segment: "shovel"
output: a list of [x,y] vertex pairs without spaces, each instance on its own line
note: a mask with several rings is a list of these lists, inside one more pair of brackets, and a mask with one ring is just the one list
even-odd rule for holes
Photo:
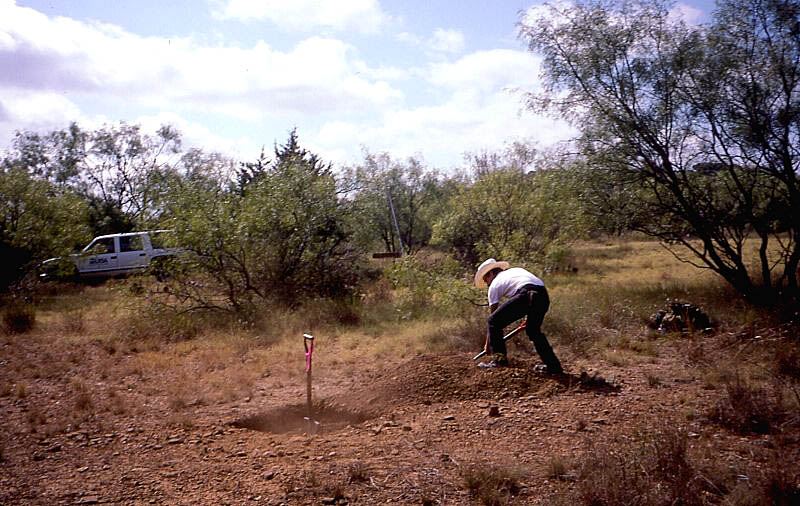
[[[503,341],[507,341],[518,333],[526,328],[527,319],[523,319],[518,326],[503,337]],[[473,360],[477,360],[487,354],[485,350],[480,352],[480,353],[473,357]]]
[[315,421],[313,417],[313,409],[311,393],[312,393],[312,356],[314,348],[314,336],[309,334],[303,334],[306,363],[306,391],[308,416],[304,419],[308,421],[308,434],[310,435],[316,433],[319,426],[319,422]]

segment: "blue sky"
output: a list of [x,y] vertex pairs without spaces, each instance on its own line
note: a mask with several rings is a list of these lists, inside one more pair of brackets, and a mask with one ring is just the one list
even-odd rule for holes
[[[7,145],[17,130],[50,131],[76,121],[86,130],[122,120],[142,125],[148,132],[167,122],[182,131],[185,144],[224,153],[241,160],[254,159],[261,147],[284,141],[291,127],[298,128],[301,144],[338,165],[353,165],[362,160],[362,149],[389,153],[396,158],[419,156],[430,166],[445,169],[460,165],[464,153],[498,149],[515,140],[529,140],[544,146],[569,138],[574,132],[564,122],[523,111],[519,90],[535,90],[538,85],[538,61],[515,36],[519,13],[539,2],[512,0],[427,0],[147,0],[127,1],[89,0],[0,0],[0,147]],[[711,9],[710,1],[678,5],[695,22]]]

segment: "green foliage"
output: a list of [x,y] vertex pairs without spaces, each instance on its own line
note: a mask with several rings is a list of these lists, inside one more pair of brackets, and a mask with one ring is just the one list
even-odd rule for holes
[[425,314],[450,315],[461,317],[467,316],[474,307],[475,301],[483,302],[484,294],[473,287],[471,282],[464,279],[462,267],[454,259],[446,258],[426,262],[422,254],[407,256],[393,263],[386,271],[385,275],[397,292],[397,308],[406,317],[418,317]]
[[368,247],[379,241],[387,252],[400,252],[400,241],[405,252],[415,252],[429,243],[432,229],[432,223],[437,208],[445,199],[448,189],[446,184],[439,181],[436,172],[427,170],[419,160],[410,157],[405,163],[392,159],[388,153],[375,154],[366,153],[362,164],[352,171],[353,186],[358,189],[353,196],[353,203],[357,211],[355,215],[358,225],[356,229],[356,241]]
[[145,228],[154,224],[163,212],[162,200],[167,184],[179,165],[177,159],[181,144],[180,135],[173,127],[163,126],[153,135],[143,133],[138,125],[120,124],[106,125],[96,131],[83,131],[74,123],[64,130],[57,130],[45,135],[32,132],[17,132],[12,150],[4,162],[7,167],[14,166],[26,172],[34,179],[46,181],[63,191],[69,189],[81,195],[89,205],[89,223],[95,235],[130,231],[137,227]]
[[47,181],[33,178],[24,170],[16,166],[4,168],[0,174],[0,254],[4,260],[4,268],[0,280],[0,290],[4,291],[14,284],[19,282],[42,261],[52,256],[68,253],[76,246],[87,241],[89,236],[86,224],[86,204],[76,195],[67,189],[62,189]]
[[162,126],[154,136],[142,133],[139,125],[129,125],[123,122],[118,125],[106,126],[90,134],[86,150],[88,155],[83,162],[83,174],[89,184],[83,188],[86,194],[100,200],[101,205],[95,206],[98,210],[125,214],[135,226],[144,228],[158,220],[161,209],[161,200],[167,189],[175,158],[180,151],[181,140],[178,132],[170,126]]
[[294,131],[288,143],[276,150],[276,162],[263,169],[257,178],[249,180],[244,186],[227,187],[210,178],[183,179],[175,183],[169,198],[170,205],[168,226],[176,231],[176,243],[191,252],[173,273],[168,294],[194,308],[223,309],[246,313],[254,310],[254,299],[276,299],[293,304],[303,295],[335,296],[347,293],[354,287],[360,275],[356,252],[350,246],[346,219],[350,209],[339,197],[336,180],[329,167],[299,147]]
[[547,267],[549,253],[556,259],[564,254],[563,247],[584,233],[586,222],[580,203],[574,198],[576,188],[572,173],[566,170],[552,169],[526,173],[512,168],[493,170],[482,175],[470,186],[464,185],[461,190],[450,202],[448,210],[436,224],[434,238],[436,243],[455,251],[456,256],[466,264],[473,266],[489,256],[511,260],[530,260]]
[[[525,15],[519,30],[531,50],[543,55],[544,92],[528,96],[531,108],[558,112],[581,129],[580,147],[589,169],[602,171],[591,175],[586,196],[596,211],[614,213],[604,226],[613,230],[625,225],[661,239],[666,244],[679,244],[692,252],[684,259],[716,272],[755,304],[800,296],[798,285],[800,193],[798,140],[800,136],[800,40],[796,35],[800,1],[776,2],[765,0],[726,0],[721,3],[711,27],[689,27],[670,14],[671,3],[659,0],[592,0],[580,3],[546,5]],[[760,253],[752,272],[743,254],[750,239],[756,242]]]

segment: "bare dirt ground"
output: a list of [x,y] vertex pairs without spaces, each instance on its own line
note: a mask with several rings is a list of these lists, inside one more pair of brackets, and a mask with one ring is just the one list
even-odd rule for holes
[[[686,431],[691,454],[714,461],[746,481],[780,448],[797,457],[798,441],[772,435],[740,436],[710,423],[703,415],[724,393],[710,385],[701,368],[686,357],[702,349],[707,360],[730,349],[724,337],[667,338],[656,356],[616,366],[600,360],[576,359],[557,347],[568,374],[555,378],[532,373],[537,357],[514,353],[510,369],[480,370],[465,353],[415,357],[407,361],[315,372],[314,393],[319,433],[307,434],[304,375],[290,382],[272,375],[256,379],[250,393],[232,401],[209,404],[192,399],[191,390],[183,403],[166,393],[184,370],[179,364],[146,374],[130,366],[138,354],[111,349],[98,343],[69,344],[48,337],[23,335],[0,341],[0,385],[6,385],[0,399],[0,504],[472,504],[480,502],[465,484],[465,470],[492,466],[514,470],[519,477],[509,503],[550,505],[554,496],[575,487],[575,480],[547,469],[551,462],[576,463],[585,452],[611,444],[623,444],[654,428],[670,426]],[[304,369],[300,352],[297,363],[285,366]]]

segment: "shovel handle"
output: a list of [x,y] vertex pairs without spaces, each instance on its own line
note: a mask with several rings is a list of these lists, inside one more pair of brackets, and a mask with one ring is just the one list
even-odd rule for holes
[[[309,334],[303,334],[304,341],[303,342],[305,351],[306,363],[306,371],[308,374],[311,370],[311,363],[314,346],[314,336]],[[308,345],[310,341],[310,346]]]
[[[515,335],[526,328],[527,319],[524,319],[518,326],[503,337],[503,340],[506,341],[510,339]],[[480,352],[480,353],[473,357],[473,360],[477,360],[487,354],[485,350],[484,350]]]

